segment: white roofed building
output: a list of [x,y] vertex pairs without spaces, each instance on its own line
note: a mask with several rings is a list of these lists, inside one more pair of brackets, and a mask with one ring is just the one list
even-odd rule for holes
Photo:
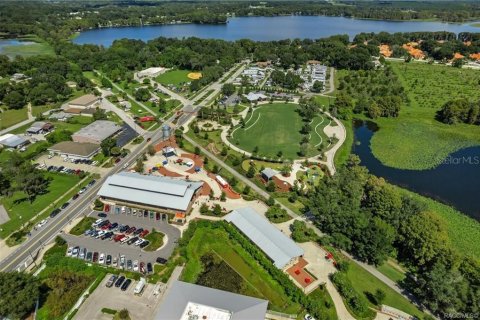
[[198,192],[203,187],[203,182],[194,182],[175,179],[168,177],[143,175],[131,172],[122,172],[108,177],[98,192],[98,195],[103,202],[119,205],[125,205],[170,213],[185,213],[190,210],[192,203]]
[[271,259],[274,265],[278,268],[283,270],[297,262],[298,258],[304,255],[304,250],[298,246],[295,242],[284,234],[274,226],[264,217],[253,209],[249,207],[235,209],[225,217],[225,220],[233,224]]

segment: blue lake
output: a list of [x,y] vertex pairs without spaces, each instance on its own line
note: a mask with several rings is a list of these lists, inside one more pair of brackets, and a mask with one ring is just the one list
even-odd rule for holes
[[138,39],[146,41],[162,36],[176,38],[190,37],[222,39],[226,40],[251,39],[257,41],[264,41],[299,38],[306,38],[317,39],[339,34],[348,34],[352,40],[356,34],[363,32],[378,32],[383,31],[391,33],[398,32],[431,31],[447,31],[456,33],[465,32],[480,32],[480,28],[473,27],[471,22],[463,24],[452,24],[439,22],[393,21],[351,19],[342,17],[310,16],[282,16],[280,17],[246,17],[230,18],[227,24],[217,25],[191,24],[183,24],[129,27],[120,27],[93,29],[82,32],[72,42],[79,44],[94,44],[106,46],[110,46],[114,40],[124,38]]
[[413,170],[404,170],[388,167],[382,164],[373,154],[370,147],[370,140],[374,133],[378,128],[374,123],[368,122],[356,121],[354,134],[355,136],[355,142],[351,152],[360,157],[362,165],[366,166],[372,174],[384,178],[392,183],[406,188],[410,190],[450,205],[467,214],[480,222],[480,147],[472,147],[463,149],[451,154],[438,166],[432,169],[419,171]]
[[0,53],[2,52],[4,47],[14,46],[27,45],[33,44],[35,42],[27,41],[21,41],[14,39],[0,39]]

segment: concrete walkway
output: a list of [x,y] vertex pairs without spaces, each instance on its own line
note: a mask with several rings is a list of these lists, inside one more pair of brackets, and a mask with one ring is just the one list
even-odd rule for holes
[[[31,123],[36,119],[33,115],[32,112],[32,108],[31,103],[28,103],[27,108],[27,119],[20,122],[16,124],[2,130],[0,130],[0,135],[2,135],[12,131],[16,129]],[[0,116],[1,118],[1,114],[0,112]]]

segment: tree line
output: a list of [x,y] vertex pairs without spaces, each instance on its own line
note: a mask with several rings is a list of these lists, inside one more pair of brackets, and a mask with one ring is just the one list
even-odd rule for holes
[[389,257],[395,257],[408,268],[408,274],[402,285],[416,296],[422,304],[441,317],[447,314],[477,314],[480,310],[480,264],[472,258],[459,255],[450,244],[444,223],[435,213],[431,212],[421,203],[404,195],[396,188],[389,184],[383,179],[369,174],[366,168],[359,165],[359,159],[353,155],[346,166],[339,169],[335,176],[321,180],[314,192],[309,194],[308,208],[316,218],[315,223],[324,232],[330,235],[328,240],[336,246],[351,253],[357,258],[371,264],[380,265]]
[[448,124],[464,123],[469,124],[473,124],[480,125],[480,101],[470,101],[467,99],[463,98],[446,102],[442,107],[437,113],[437,119],[442,122]]

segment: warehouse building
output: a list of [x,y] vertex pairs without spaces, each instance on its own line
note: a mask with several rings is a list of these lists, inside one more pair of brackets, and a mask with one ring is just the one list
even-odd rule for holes
[[27,133],[32,134],[43,134],[52,131],[54,127],[52,123],[40,121],[38,122],[34,122],[26,131]]
[[29,141],[17,135],[13,134],[6,134],[1,136],[0,137],[0,146],[1,144],[4,148],[11,149],[20,149],[30,143]]
[[100,144],[104,140],[116,134],[123,129],[122,127],[111,121],[105,120],[98,120],[81,129],[72,135],[72,139],[74,142],[85,143],[93,143]]
[[180,281],[176,280],[167,292],[155,318],[159,320],[173,319],[184,320],[198,319],[233,320],[264,320],[266,315],[268,304],[267,300],[260,299],[211,288]]
[[269,257],[277,268],[284,269],[296,263],[299,257],[304,256],[304,250],[301,248],[292,240],[271,224],[267,219],[250,207],[247,207],[234,210],[225,217],[225,220],[234,225]]
[[103,202],[109,204],[128,206],[174,214],[179,213],[186,213],[190,210],[197,193],[203,187],[203,182],[192,182],[170,178],[171,177],[141,175],[137,173],[127,172],[121,172],[107,178],[97,194]]
[[92,108],[96,108],[100,102],[101,98],[92,94],[87,94],[73,100],[68,103],[69,108],[86,109]]
[[100,147],[98,144],[88,143],[82,143],[70,141],[63,141],[51,146],[48,150],[52,153],[58,154],[62,157],[76,159],[89,160],[100,151]]

